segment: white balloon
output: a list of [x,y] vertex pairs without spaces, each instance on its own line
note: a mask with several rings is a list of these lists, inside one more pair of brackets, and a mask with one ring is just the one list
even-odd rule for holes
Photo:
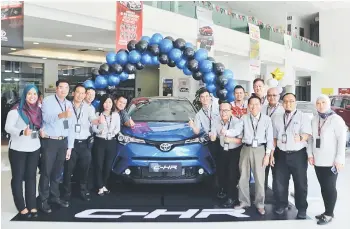
[[283,88],[280,86],[277,87],[279,93],[280,95],[283,91]]
[[269,87],[277,87],[278,85],[278,81],[276,79],[272,78],[270,79],[269,79],[267,83]]

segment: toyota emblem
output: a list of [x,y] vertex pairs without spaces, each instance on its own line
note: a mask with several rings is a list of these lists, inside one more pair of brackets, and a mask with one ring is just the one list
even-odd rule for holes
[[170,150],[172,146],[172,144],[167,143],[163,143],[160,145],[160,149],[163,151],[170,151]]

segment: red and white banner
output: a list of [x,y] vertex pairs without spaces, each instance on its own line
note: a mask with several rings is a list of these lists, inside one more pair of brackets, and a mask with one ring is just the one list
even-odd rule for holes
[[142,35],[143,7],[143,2],[139,1],[117,1],[116,4],[116,49],[117,51],[121,49],[126,49],[127,45],[130,40],[140,40]]

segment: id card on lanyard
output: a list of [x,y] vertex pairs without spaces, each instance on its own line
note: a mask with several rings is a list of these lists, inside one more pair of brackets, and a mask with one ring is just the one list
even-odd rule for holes
[[296,110],[294,113],[287,124],[286,126],[286,120],[287,116],[285,114],[284,117],[284,134],[282,136],[282,143],[285,144],[287,143],[287,135],[286,133],[289,126],[297,112]]
[[208,130],[209,134],[211,132],[212,120],[212,104],[211,107],[210,114],[206,113],[208,112],[205,112],[203,108],[202,109],[203,112],[206,117],[208,118],[209,122],[209,132]]
[[105,118],[107,125],[107,135],[106,139],[109,140],[113,139],[112,138],[112,132],[111,134],[110,130],[112,119],[112,113],[110,116],[109,126],[107,120],[107,116],[103,114]]
[[79,124],[79,120],[81,116],[82,111],[82,107],[83,103],[82,102],[79,108],[80,112],[79,110],[79,114],[78,115],[75,107],[74,105],[73,108],[77,121],[77,124],[75,124],[75,133],[80,133],[81,131],[81,124]]
[[321,138],[320,140],[321,131],[328,118],[328,116],[324,121],[322,125],[321,125],[320,121],[320,117],[319,116],[318,129],[318,135],[316,139],[316,148],[321,148]]
[[[57,102],[60,107],[62,112],[65,112],[66,110],[66,101],[64,104],[65,108],[63,111],[63,109],[60,102],[59,101],[56,95],[55,94],[55,98]],[[62,121],[64,122],[63,123],[64,129],[68,129],[69,127],[68,120],[66,119]]]
[[259,118],[256,126],[254,127],[252,116],[251,114],[250,117],[252,127],[254,134],[254,136],[252,142],[252,147],[254,148],[258,147],[258,138],[257,140],[256,136],[258,125],[260,121],[262,115],[260,112],[260,116]]

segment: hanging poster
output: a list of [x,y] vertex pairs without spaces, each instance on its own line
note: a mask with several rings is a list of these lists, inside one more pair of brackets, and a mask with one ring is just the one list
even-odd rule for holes
[[338,88],[338,94],[341,95],[350,95],[350,88]]
[[116,4],[116,50],[122,49],[126,49],[127,45],[130,40],[140,40],[142,35],[143,9],[143,2],[139,1],[117,1]]
[[249,28],[250,45],[249,56],[249,61],[250,59],[249,65],[250,69],[250,73],[255,76],[258,75],[260,75],[261,68],[260,49],[260,28],[256,25],[249,23],[248,22]]
[[17,1],[2,1],[1,4],[1,46],[3,47],[24,48],[23,35],[23,2]]
[[163,96],[172,96],[173,94],[173,79],[163,79]]
[[209,10],[202,7],[196,7],[197,23],[197,29],[198,27],[197,36],[197,49],[202,48],[206,49],[209,53],[209,56],[214,56],[214,35],[213,26],[214,24],[212,18],[212,11]]

